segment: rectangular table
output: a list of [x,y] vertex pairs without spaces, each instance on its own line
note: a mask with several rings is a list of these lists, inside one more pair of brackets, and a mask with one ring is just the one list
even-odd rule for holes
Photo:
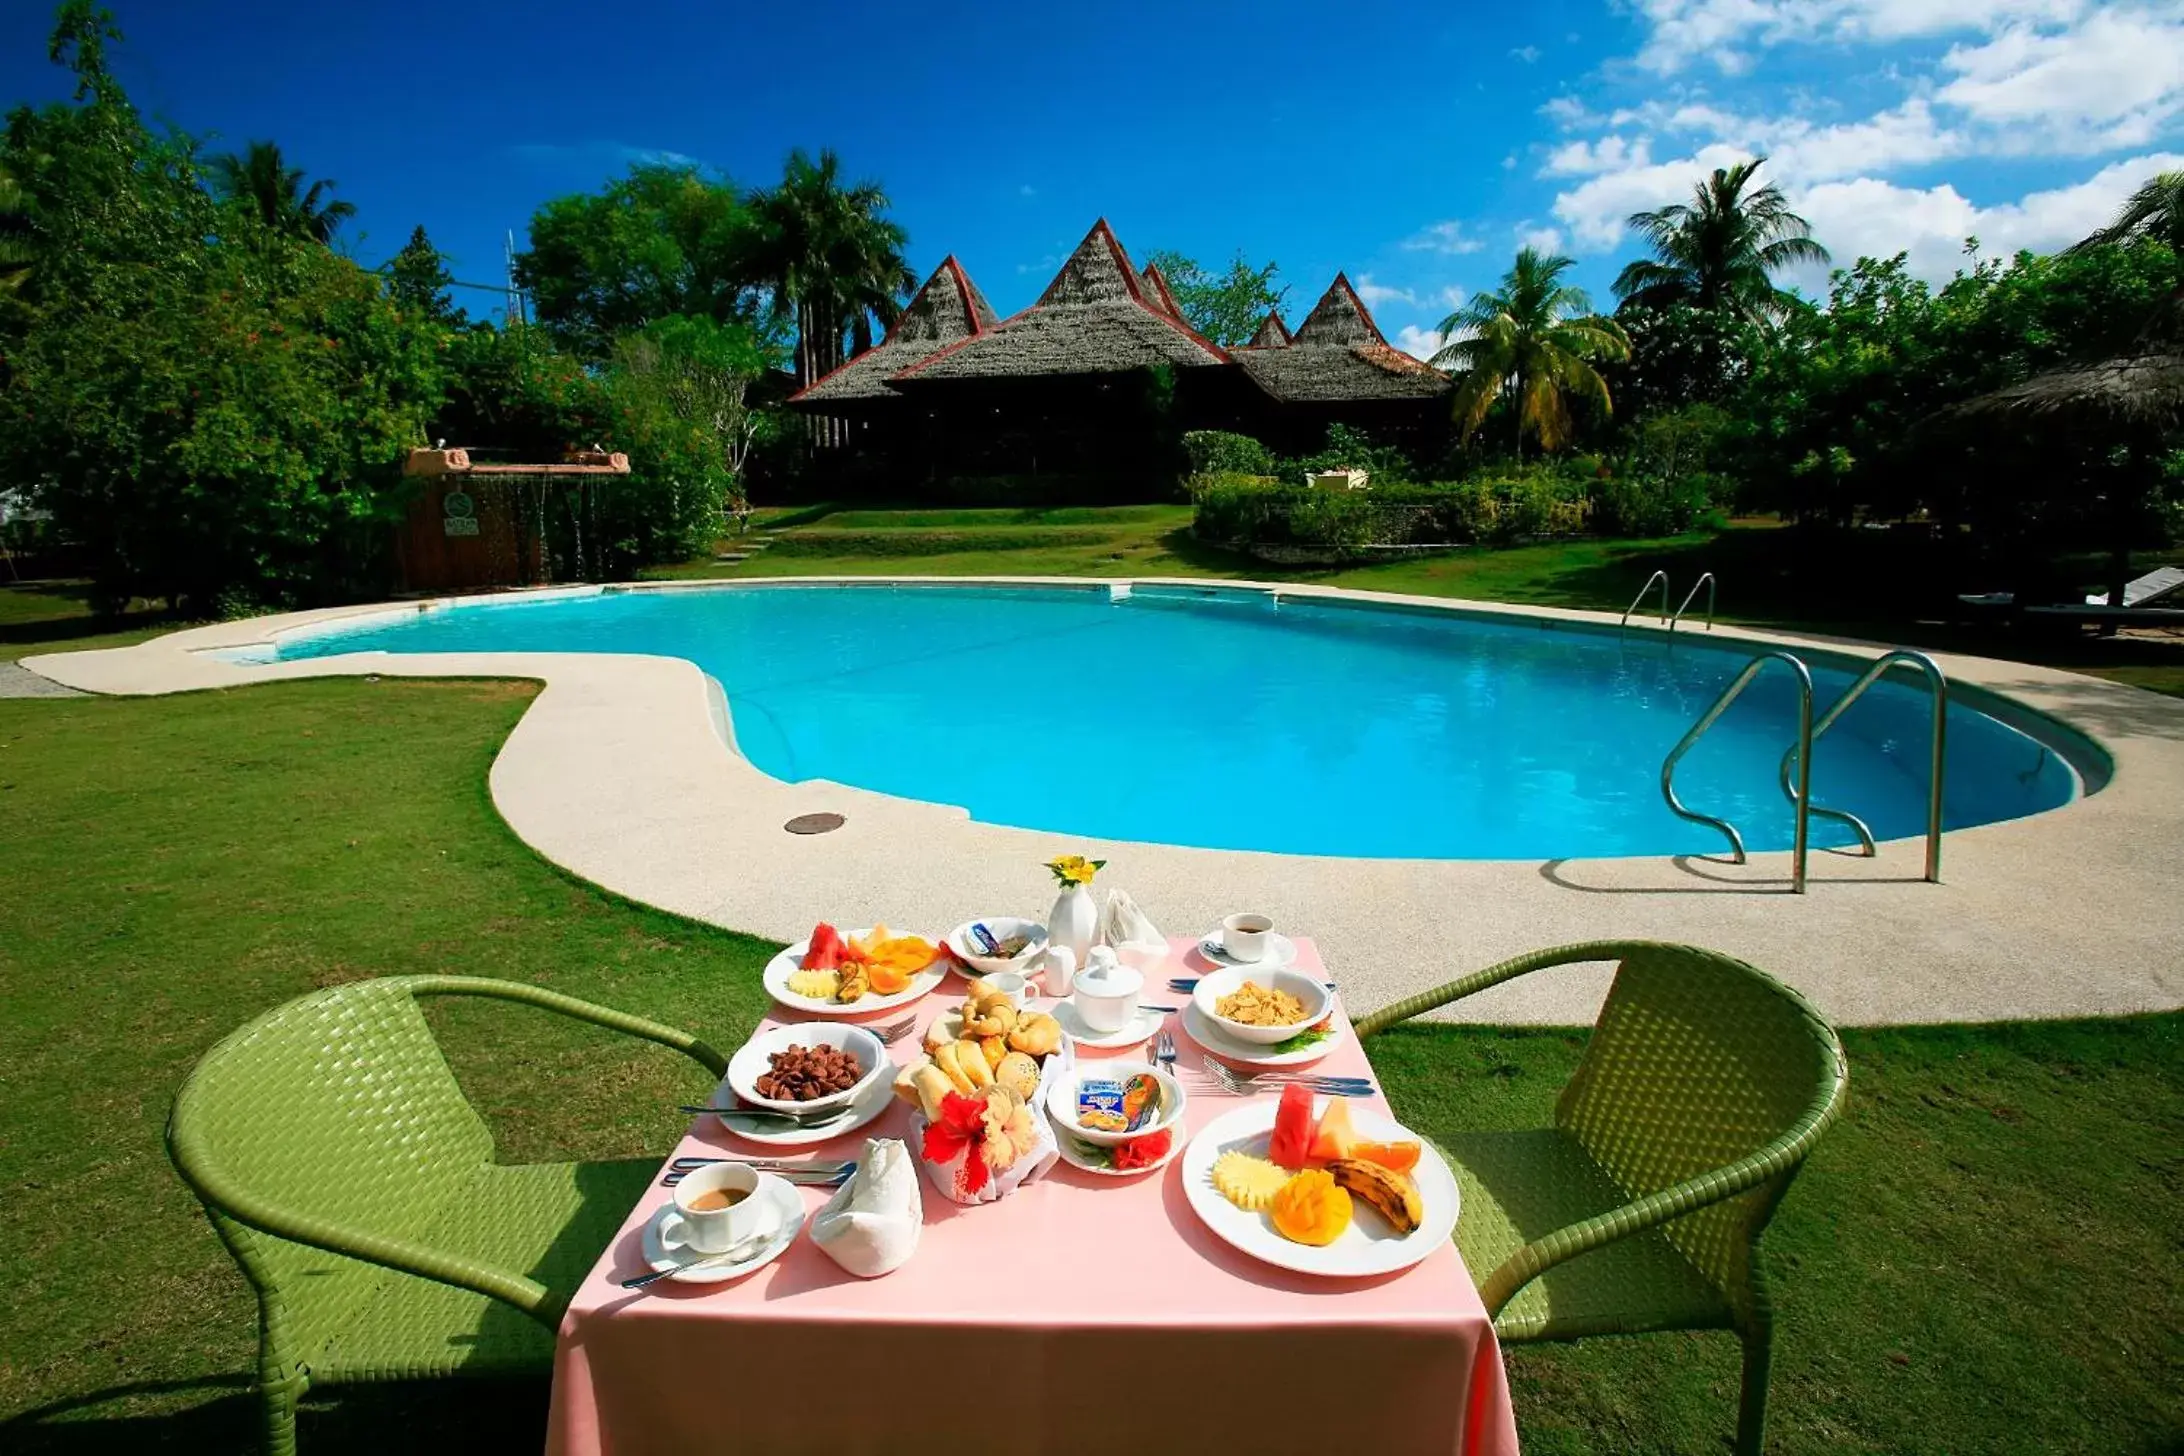
[[[803,1236],[774,1263],[735,1283],[622,1290],[618,1281],[642,1271],[640,1230],[670,1194],[655,1181],[576,1295],[559,1330],[547,1447],[556,1456],[712,1450],[851,1453],[911,1451],[1100,1453],[1126,1450],[1447,1452],[1515,1456],[1517,1439],[1497,1341],[1452,1242],[1402,1274],[1338,1281],[1273,1269],[1214,1238],[1185,1202],[1180,1158],[1136,1180],[1108,1179],[1062,1164],[995,1204],[959,1207],[925,1185],[922,1242],[907,1266],[874,1281],[851,1277]],[[907,1137],[909,1108],[898,1102],[874,1124],[805,1150],[764,1149],[699,1118],[673,1155],[858,1157],[867,1137]],[[1203,1056],[1170,1016],[1190,1097],[1185,1120],[1192,1131],[1239,1104],[1188,1075]],[[1180,939],[1166,967],[1149,978],[1146,1000],[1181,1003],[1164,979],[1211,969]],[[1338,1002],[1346,1033],[1318,1067],[1334,1074],[1371,1070]],[[917,1005],[920,1026],[962,1000],[967,984],[954,975]],[[1298,969],[1326,974],[1314,945],[1298,939]],[[915,1035],[889,1049],[899,1064],[920,1055]],[[1120,1261],[1092,1258],[1092,1241],[1129,1251]],[[808,1188],[800,1194],[813,1210],[828,1196]]]

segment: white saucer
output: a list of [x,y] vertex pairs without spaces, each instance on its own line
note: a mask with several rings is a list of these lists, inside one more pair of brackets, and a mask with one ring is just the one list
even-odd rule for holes
[[1168,1154],[1155,1163],[1139,1168],[1121,1170],[1091,1162],[1082,1150],[1092,1146],[1077,1138],[1055,1118],[1049,1107],[1048,1117],[1055,1130],[1055,1140],[1061,1159],[1073,1167],[1098,1176],[1117,1178],[1136,1178],[1163,1168],[1180,1154],[1189,1140],[1189,1131],[1179,1122],[1170,1125],[1171,1145]]
[[714,1114],[721,1126],[734,1137],[747,1142],[779,1147],[801,1147],[832,1141],[864,1127],[886,1112],[896,1101],[892,1089],[893,1069],[888,1068],[885,1075],[875,1078],[852,1105],[851,1116],[819,1128],[787,1128],[759,1131],[732,1124],[718,1113]]
[[1265,954],[1257,961],[1247,961],[1231,956],[1225,948],[1223,928],[1217,927],[1200,938],[1197,949],[1202,957],[1217,966],[1245,969],[1278,970],[1292,965],[1297,957],[1297,949],[1293,941],[1277,932],[1269,931],[1266,936]]
[[[698,1284],[720,1283],[744,1277],[776,1259],[792,1244],[806,1221],[802,1201],[791,1184],[770,1174],[760,1173],[756,1195],[768,1198],[777,1210],[779,1225],[760,1248],[747,1258],[734,1262],[723,1262],[671,1275],[670,1282]],[[682,1215],[671,1200],[645,1224],[642,1235],[642,1254],[649,1266],[657,1273],[701,1256],[681,1243]]]
[[1181,1017],[1184,1033],[1203,1049],[1226,1061],[1265,1067],[1296,1066],[1318,1061],[1339,1045],[1343,1035],[1343,1019],[1336,1015],[1329,1023],[1330,1036],[1310,1046],[1289,1053],[1274,1054],[1269,1046],[1243,1042],[1230,1036],[1199,1011],[1195,1002],[1186,1001]]
[[1158,1034],[1166,1014],[1139,1009],[1124,1027],[1115,1032],[1098,1032],[1087,1027],[1072,1002],[1063,1000],[1053,1004],[1049,1009],[1070,1039],[1078,1045],[1095,1049],[1117,1049],[1142,1044]]

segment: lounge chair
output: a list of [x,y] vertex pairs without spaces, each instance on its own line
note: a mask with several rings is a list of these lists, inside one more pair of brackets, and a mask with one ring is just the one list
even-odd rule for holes
[[[2135,608],[2150,606],[2184,588],[2184,567],[2161,567],[2125,584],[2122,607]],[[2085,596],[2086,606],[2110,607],[2110,593]]]

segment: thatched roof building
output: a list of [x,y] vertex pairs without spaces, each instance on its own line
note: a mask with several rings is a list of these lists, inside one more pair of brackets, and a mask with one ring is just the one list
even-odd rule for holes
[[1949,428],[1988,428],[1998,425],[2037,426],[2043,429],[2090,429],[2100,431],[2168,431],[2184,425],[2184,289],[2166,299],[2143,326],[2129,352],[2097,362],[2056,369],[1975,398],[1941,412],[1932,423]]
[[[1451,390],[1451,380],[1441,372],[1389,346],[1344,274],[1340,273],[1285,346],[1257,346],[1237,352],[1236,361],[1266,393],[1283,402],[1321,404],[1435,399]],[[1271,315],[1268,322],[1278,331],[1281,322]],[[1260,337],[1270,332],[1263,324]]]
[[1249,344],[1238,347],[1254,349],[1280,348],[1289,346],[1292,341],[1290,332],[1277,311],[1270,311],[1259,326]]
[[1148,300],[1142,284],[1104,218],[1095,224],[1036,303],[991,329],[960,341],[898,372],[891,381],[899,387],[914,388],[960,379],[1003,379],[1120,373],[1162,365],[1186,369],[1218,366],[1229,362],[1227,353]]
[[1156,263],[1148,263],[1140,276],[1141,290],[1147,301],[1172,317],[1180,319],[1182,315],[1165,275]]
[[824,413],[847,413],[876,402],[900,401],[900,394],[887,383],[894,374],[927,358],[945,346],[980,335],[998,326],[999,318],[952,254],[936,268],[880,343],[841,365],[792,398],[795,404]]

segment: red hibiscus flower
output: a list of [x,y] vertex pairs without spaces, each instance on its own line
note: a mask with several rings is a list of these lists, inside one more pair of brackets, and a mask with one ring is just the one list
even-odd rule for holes
[[1151,1167],[1167,1156],[1172,1144],[1172,1129],[1164,1129],[1112,1147],[1111,1157],[1117,1170],[1133,1170]]
[[940,1119],[926,1128],[922,1151],[928,1162],[945,1165],[967,1151],[970,1155],[960,1178],[966,1192],[975,1194],[982,1190],[989,1178],[989,1169],[979,1153],[986,1129],[984,1117],[985,1105],[983,1101],[951,1092],[943,1100]]

